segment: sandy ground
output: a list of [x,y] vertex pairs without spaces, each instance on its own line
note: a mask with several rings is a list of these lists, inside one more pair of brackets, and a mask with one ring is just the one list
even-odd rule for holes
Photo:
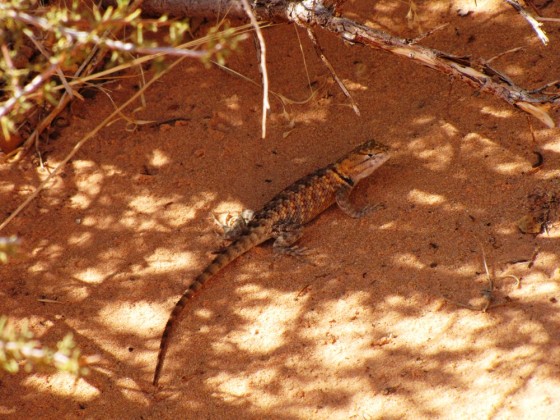
[[[155,121],[183,118],[181,122],[132,127],[121,120],[104,130],[81,149],[51,186],[1,233],[22,237],[22,254],[0,269],[1,311],[16,322],[28,317],[32,330],[49,346],[72,331],[83,353],[102,357],[89,376],[75,382],[65,374],[0,374],[0,415],[16,418],[340,418],[555,418],[560,411],[560,292],[558,200],[560,196],[560,143],[557,129],[548,129],[503,102],[432,71],[386,53],[345,45],[330,35],[318,34],[327,54],[363,113],[357,117],[300,30],[302,54],[294,26],[282,25],[265,30],[271,90],[296,102],[284,105],[274,96],[266,140],[260,140],[261,90],[239,78],[193,61],[183,63],[147,92],[146,107],[127,111],[128,118]],[[172,341],[159,391],[150,386],[161,332],[173,305],[194,276],[212,259],[212,252],[225,244],[212,217],[260,206],[291,182],[330,162],[370,137],[392,147],[392,159],[356,189],[353,198],[359,204],[382,202],[386,207],[356,222],[334,207],[310,224],[300,244],[314,251],[307,261],[275,256],[269,244],[253,250],[222,271],[184,312]],[[498,1],[421,2],[415,27],[407,27],[406,2],[349,2],[344,14],[410,39],[447,21],[450,25],[422,41],[424,45],[459,54],[489,58],[518,46],[525,49],[497,58],[493,64],[523,87],[534,88],[558,78],[560,34],[557,23],[545,26],[552,41],[543,47],[524,20]],[[43,148],[48,168],[53,168],[82,137],[114,109],[106,95],[74,105],[69,128]],[[3,219],[18,206],[48,173],[31,157],[17,165],[0,165],[0,208]],[[255,51],[251,39],[227,63],[233,69],[259,82]],[[483,304],[480,291],[487,286],[484,256],[495,284],[495,306],[483,314],[449,302]],[[547,214],[548,232],[523,235],[516,224],[521,217]],[[138,89],[136,76],[107,86],[115,103],[121,103]],[[546,16],[560,16],[559,4],[542,10]],[[543,153],[544,165],[536,171],[534,150]],[[456,15],[459,7],[475,11],[464,18]],[[308,78],[317,93],[311,97]]]

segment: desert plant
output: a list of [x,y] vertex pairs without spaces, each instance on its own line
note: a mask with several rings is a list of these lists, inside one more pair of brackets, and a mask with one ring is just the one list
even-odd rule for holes
[[71,333],[66,335],[63,339],[58,342],[56,350],[43,346],[38,340],[34,339],[34,335],[29,329],[26,321],[19,331],[14,328],[8,321],[7,316],[0,316],[0,367],[6,371],[12,373],[18,372],[21,365],[27,373],[34,369],[54,369],[58,371],[64,371],[76,376],[87,374],[89,368],[85,367],[87,359],[80,356],[80,351],[77,349]]
[[[58,106],[63,94],[73,97],[81,97],[77,90],[83,76],[92,72],[94,67],[109,53],[109,59],[105,66],[132,61],[137,54],[159,54],[155,59],[163,60],[163,56],[171,54],[196,58],[206,61],[213,57],[221,60],[236,47],[240,37],[234,30],[214,30],[214,36],[200,49],[178,48],[190,28],[187,20],[170,21],[165,15],[155,19],[142,18],[138,1],[117,0],[113,6],[102,9],[94,2],[89,3],[73,0],[62,6],[55,3],[46,5],[37,0],[7,0],[0,3],[0,149],[8,151],[21,142],[32,131],[45,113],[36,110]],[[166,33],[157,40],[151,35],[161,30]]]

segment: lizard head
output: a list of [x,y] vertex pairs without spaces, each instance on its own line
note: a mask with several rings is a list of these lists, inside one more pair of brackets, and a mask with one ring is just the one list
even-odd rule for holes
[[389,159],[389,149],[388,147],[373,140],[369,140],[356,148],[347,155],[338,161],[336,165],[338,171],[346,177],[350,178],[355,185],[358,181],[370,175],[379,167]]

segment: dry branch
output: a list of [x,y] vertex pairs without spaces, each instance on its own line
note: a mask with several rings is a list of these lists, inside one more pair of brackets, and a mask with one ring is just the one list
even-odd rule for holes
[[266,138],[266,122],[267,114],[270,109],[269,96],[268,92],[269,88],[268,74],[266,64],[266,47],[263,35],[259,25],[247,0],[241,0],[244,9],[257,35],[258,42],[260,53],[259,63],[263,81],[263,95],[262,118],[262,138]]
[[[251,3],[256,17],[260,20],[278,22],[291,22],[306,27],[319,27],[336,35],[344,40],[353,44],[360,44],[390,52],[421,64],[462,81],[483,92],[489,93],[532,115],[549,127],[557,126],[549,112],[550,107],[557,107],[560,102],[560,95],[556,94],[541,93],[544,88],[529,91],[516,85],[509,79],[495,70],[486,62],[456,55],[418,45],[413,41],[393,36],[384,32],[360,24],[350,19],[338,16],[334,7],[326,7],[323,0],[305,0],[297,2],[284,0],[258,0]],[[176,17],[213,17],[227,15],[232,18],[245,19],[246,15],[240,2],[236,0],[143,0],[142,7],[144,12],[153,15],[169,14]]]
[[547,45],[549,41],[548,37],[544,31],[540,28],[542,24],[516,0],[503,0],[515,9],[531,26],[543,44]]

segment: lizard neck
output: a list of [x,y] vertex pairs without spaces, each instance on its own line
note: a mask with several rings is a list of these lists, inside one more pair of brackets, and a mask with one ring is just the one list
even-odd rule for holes
[[334,165],[332,169],[335,174],[343,181],[351,187],[353,187],[355,184],[354,180],[349,176],[345,174],[344,173],[338,165]]

